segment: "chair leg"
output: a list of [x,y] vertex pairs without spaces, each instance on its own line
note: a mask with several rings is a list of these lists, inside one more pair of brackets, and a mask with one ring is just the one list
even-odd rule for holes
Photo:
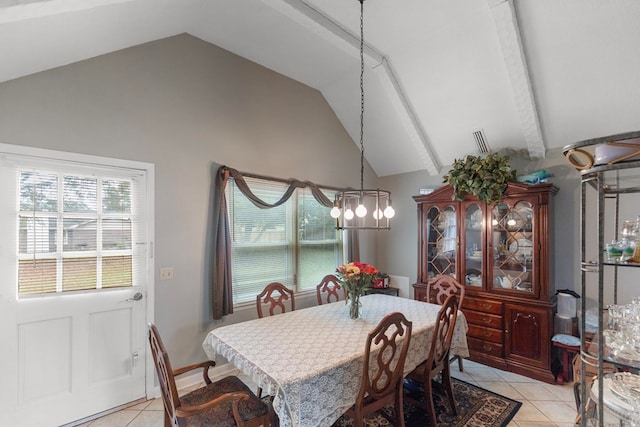
[[363,419],[363,415],[362,411],[357,408],[356,408],[353,414],[353,426],[356,427],[363,427],[364,425]]
[[404,417],[403,402],[403,387],[401,381],[399,388],[396,392],[395,404],[396,426],[401,427],[405,427]]
[[457,415],[457,410],[453,390],[451,377],[450,368],[449,366],[445,365],[441,375],[442,375],[442,383],[447,393],[452,411],[453,414]]
[[429,420],[431,426],[436,426],[435,408],[433,401],[433,389],[431,380],[427,379],[423,384],[425,395],[425,403],[427,412],[427,416]]
[[458,360],[458,365],[460,373],[461,372],[463,372],[463,358],[459,356],[456,356]]
[[279,418],[275,412],[272,405],[269,405],[269,421],[270,427],[279,427]]

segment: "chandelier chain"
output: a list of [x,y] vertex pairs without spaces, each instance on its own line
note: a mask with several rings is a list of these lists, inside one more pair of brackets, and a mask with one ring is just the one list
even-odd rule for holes
[[361,157],[360,161],[361,165],[360,172],[360,189],[364,190],[364,117],[364,45],[363,8],[364,0],[359,0],[361,8],[360,19],[360,63],[361,67],[360,72],[360,86],[361,98],[360,121],[360,141]]
[[[331,217],[336,219],[336,230],[390,230],[390,219],[396,215],[391,203],[391,192],[378,189],[364,189],[364,112],[365,108],[364,77],[364,0],[358,0],[360,4],[360,122],[360,189],[347,189],[336,192],[334,199],[334,205],[330,213]],[[354,212],[353,207],[356,207]]]

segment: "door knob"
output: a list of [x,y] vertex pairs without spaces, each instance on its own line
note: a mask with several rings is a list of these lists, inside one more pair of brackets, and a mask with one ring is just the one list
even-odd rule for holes
[[143,294],[139,292],[138,292],[131,298],[127,298],[126,301],[138,301],[142,299],[143,298]]

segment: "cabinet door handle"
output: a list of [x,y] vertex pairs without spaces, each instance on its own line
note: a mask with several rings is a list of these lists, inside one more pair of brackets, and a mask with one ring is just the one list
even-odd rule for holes
[[486,351],[490,351],[492,350],[492,346],[485,344],[483,344],[483,349]]
[[489,309],[493,307],[493,305],[488,303],[481,303],[481,307],[486,308],[484,309]]
[[484,318],[482,319],[485,324],[487,324],[491,323],[491,318],[486,317],[482,317]]
[[488,331],[483,331],[483,335],[486,337],[491,337],[493,335],[492,332]]
[[507,328],[505,331],[505,334],[509,334],[510,332]]

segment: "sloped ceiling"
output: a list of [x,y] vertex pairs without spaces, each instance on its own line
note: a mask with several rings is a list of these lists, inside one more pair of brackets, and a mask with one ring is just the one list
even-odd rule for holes
[[[526,150],[532,158],[544,158],[546,150],[580,140],[640,129],[640,0],[367,0],[364,5],[365,59],[365,157],[379,176],[424,170],[437,175],[457,158],[479,153],[473,133],[480,129],[491,151],[505,149]],[[359,26],[360,2],[353,0],[0,0],[0,82],[162,38],[186,32],[320,90],[359,148],[360,87]]]

